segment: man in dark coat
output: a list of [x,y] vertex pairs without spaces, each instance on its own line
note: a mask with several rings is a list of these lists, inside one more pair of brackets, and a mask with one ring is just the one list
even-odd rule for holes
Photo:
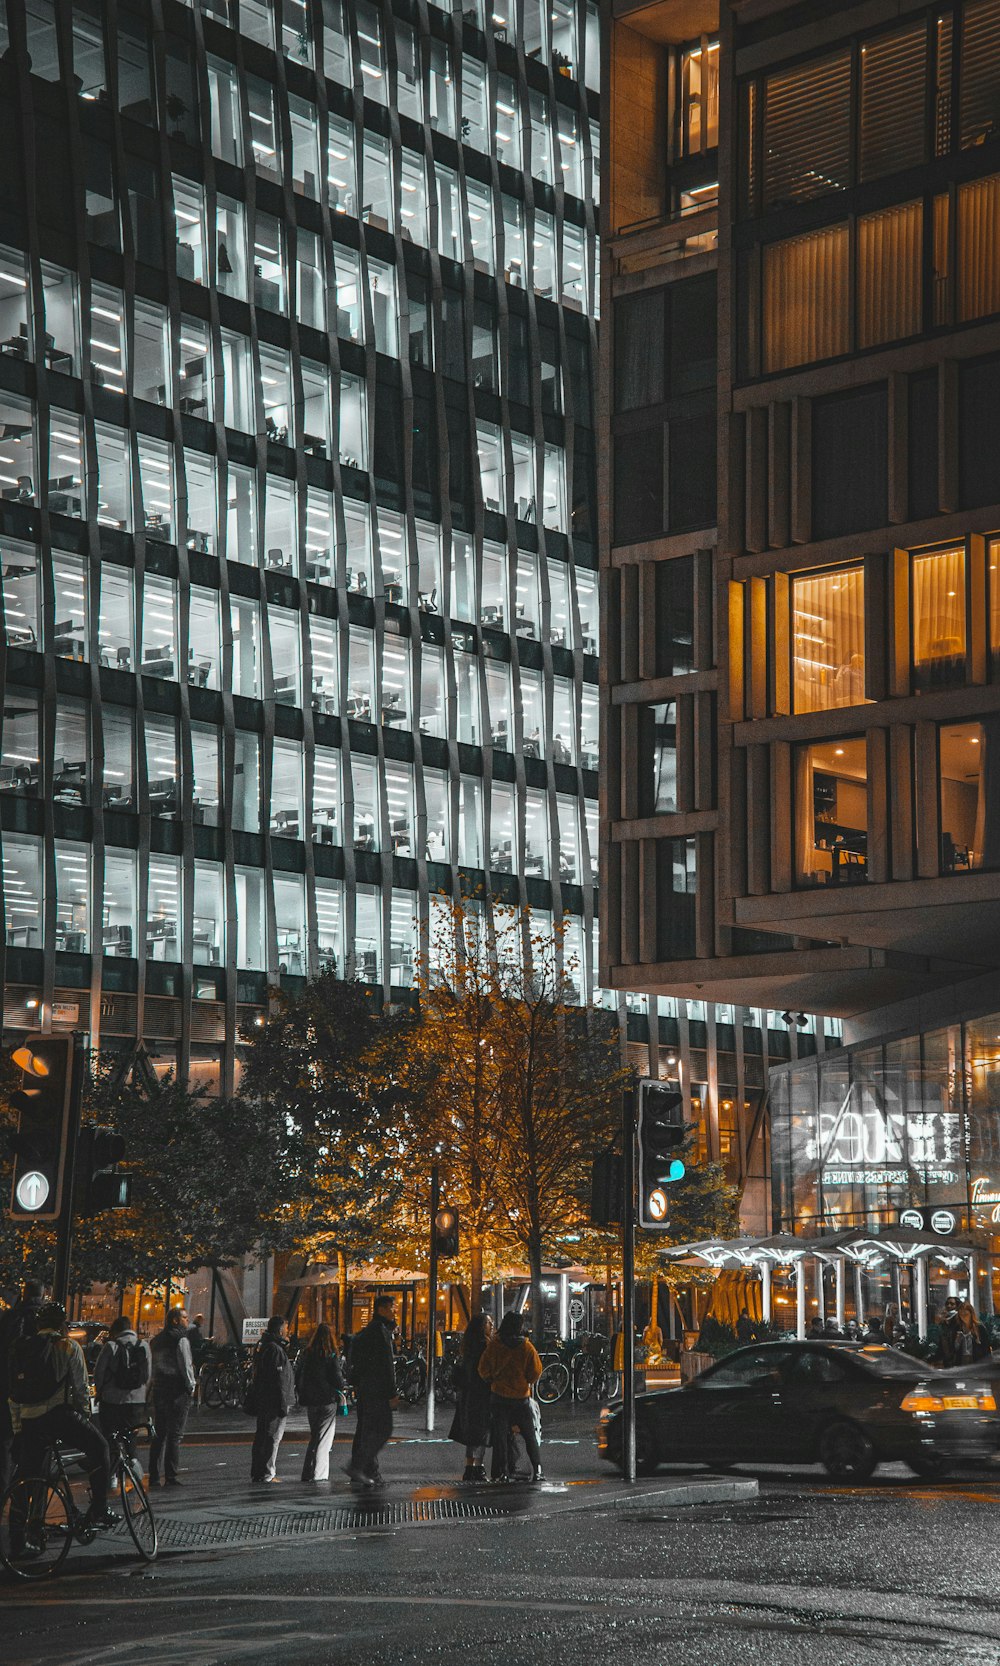
[[389,1295],[377,1297],[372,1321],[354,1337],[350,1357],[350,1378],[357,1398],[357,1425],[350,1463],[346,1471],[352,1481],[361,1486],[370,1487],[382,1482],[378,1461],[380,1451],[391,1437],[393,1428],[393,1411],[397,1406],[393,1336],[395,1325],[394,1299]]
[[9,1405],[10,1379],[10,1354],[15,1342],[35,1334],[37,1316],[43,1304],[44,1290],[40,1282],[26,1281],[21,1295],[0,1319],[0,1499],[11,1482],[13,1429]]
[[278,1479],[275,1472],[277,1452],[285,1430],[288,1413],[295,1404],[294,1373],[287,1351],[287,1322],[282,1316],[270,1318],[267,1329],[258,1346],[254,1366],[254,1392],[256,1404],[256,1428],[251,1457],[251,1482],[272,1483]]

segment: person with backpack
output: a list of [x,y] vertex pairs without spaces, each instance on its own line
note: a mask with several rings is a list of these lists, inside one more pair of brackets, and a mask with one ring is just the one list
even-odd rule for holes
[[146,1420],[145,1404],[151,1375],[151,1358],[148,1343],[139,1339],[129,1319],[121,1315],[111,1325],[108,1339],[99,1353],[94,1370],[94,1380],[99,1409],[99,1422],[105,1437],[119,1436],[129,1457],[135,1459],[134,1428]]
[[25,1281],[22,1294],[0,1319],[0,1499],[9,1487],[12,1470],[12,1450],[14,1435],[9,1406],[10,1385],[9,1364],[11,1348],[21,1337],[35,1334],[38,1313],[43,1305],[44,1287],[36,1281]]
[[276,1470],[277,1453],[284,1433],[288,1414],[295,1404],[295,1386],[292,1366],[287,1349],[287,1321],[279,1314],[269,1320],[266,1332],[258,1344],[254,1361],[251,1392],[256,1420],[256,1427],[251,1456],[251,1481],[257,1483],[273,1483],[277,1481]]
[[295,1385],[299,1403],[306,1409],[309,1423],[310,1439],[306,1449],[301,1477],[302,1481],[327,1481],[329,1477],[330,1454],[335,1435],[336,1417],[345,1393],[345,1386],[333,1334],[328,1323],[319,1323],[307,1347],[300,1353],[295,1366]]
[[82,1348],[65,1335],[67,1320],[65,1308],[57,1302],[43,1303],[37,1314],[35,1335],[18,1338],[11,1350],[9,1403],[15,1439],[14,1458],[22,1474],[37,1474],[47,1446],[56,1440],[83,1452],[92,1499],[86,1518],[88,1525],[101,1529],[115,1527],[121,1519],[107,1504],[110,1476],[109,1450],[103,1435],[91,1420],[88,1374]]
[[164,1478],[167,1485],[181,1484],[178,1472],[180,1446],[196,1384],[190,1346],[187,1336],[187,1316],[182,1308],[174,1308],[168,1315],[164,1329],[152,1340],[151,1351],[153,1418],[156,1432],[150,1450],[148,1479],[151,1486],[159,1483],[161,1457],[164,1465]]

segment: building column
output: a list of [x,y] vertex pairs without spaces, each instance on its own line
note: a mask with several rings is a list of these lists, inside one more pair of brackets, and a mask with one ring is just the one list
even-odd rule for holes
[[800,1340],[805,1339],[806,1327],[805,1266],[803,1256],[798,1256],[795,1262],[796,1314],[796,1337]]
[[762,1317],[765,1323],[770,1323],[772,1318],[772,1269],[770,1261],[764,1261],[761,1266],[762,1294]]
[[835,1280],[835,1317],[838,1328],[843,1331],[845,1324],[845,1262],[843,1256],[838,1256],[834,1262]]
[[927,1269],[926,1258],[918,1255],[915,1260],[916,1288],[916,1320],[919,1340],[925,1340],[927,1333]]
[[859,1326],[864,1323],[864,1307],[862,1273],[860,1263],[855,1262],[853,1268],[855,1304],[855,1319]]

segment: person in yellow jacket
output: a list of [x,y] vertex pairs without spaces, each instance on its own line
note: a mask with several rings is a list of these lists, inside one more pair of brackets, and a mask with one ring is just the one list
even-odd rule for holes
[[542,1366],[538,1353],[530,1340],[522,1336],[522,1316],[509,1311],[503,1318],[496,1334],[487,1344],[479,1364],[479,1375],[490,1384],[492,1441],[491,1480],[506,1481],[511,1435],[515,1427],[520,1431],[533,1470],[532,1481],[538,1483],[543,1477],[530,1393],[541,1374]]

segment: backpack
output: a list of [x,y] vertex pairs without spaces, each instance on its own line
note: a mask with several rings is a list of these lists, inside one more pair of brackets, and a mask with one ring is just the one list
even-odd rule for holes
[[141,1342],[133,1343],[115,1342],[116,1354],[111,1375],[111,1380],[117,1389],[128,1392],[136,1390],[144,1386],[148,1380],[149,1373],[148,1356]]
[[68,1395],[70,1380],[69,1361],[64,1351],[56,1347],[57,1338],[49,1333],[23,1338],[14,1343],[10,1358],[10,1399],[19,1405],[36,1405],[52,1400],[62,1386],[65,1399]]

